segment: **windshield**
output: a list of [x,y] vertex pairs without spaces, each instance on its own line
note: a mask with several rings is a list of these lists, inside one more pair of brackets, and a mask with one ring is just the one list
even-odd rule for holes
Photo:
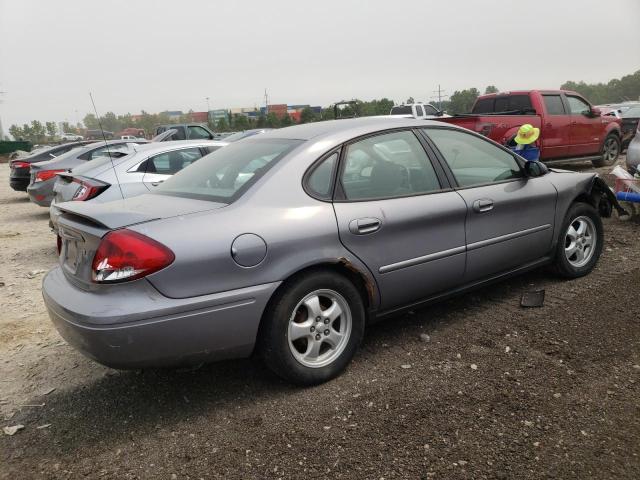
[[203,157],[197,162],[177,173],[155,189],[153,193],[206,200],[224,203],[231,203],[238,198],[279,160],[303,141],[299,140],[283,139],[252,139],[247,141],[232,144]]

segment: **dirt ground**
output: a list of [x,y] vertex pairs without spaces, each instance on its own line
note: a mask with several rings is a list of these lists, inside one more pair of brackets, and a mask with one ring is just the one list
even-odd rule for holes
[[[191,371],[163,370],[118,372],[98,365],[76,353],[56,334],[45,312],[40,293],[42,272],[56,263],[55,240],[47,226],[47,210],[29,203],[24,193],[13,192],[7,185],[8,165],[0,165],[0,409],[2,427],[25,425],[12,436],[0,432],[0,478],[219,479],[310,478],[379,479],[570,479],[640,479],[640,275],[639,222],[605,219],[606,243],[598,268],[586,278],[564,282],[541,270],[370,327],[359,353],[345,374],[325,385],[306,389],[290,387],[271,375],[256,361],[246,360],[215,364]],[[523,309],[518,305],[523,291],[545,288],[546,300],[543,309]],[[572,165],[573,169],[590,170],[589,165]]]

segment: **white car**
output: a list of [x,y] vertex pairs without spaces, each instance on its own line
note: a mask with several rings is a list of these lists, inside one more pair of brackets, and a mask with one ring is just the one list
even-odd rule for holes
[[205,156],[229,144],[228,142],[214,141],[205,139],[146,143],[139,145],[130,145],[131,151],[128,155],[117,158],[104,157],[96,159],[74,168],[69,172],[60,172],[53,187],[53,198],[50,205],[50,216],[52,229],[57,230],[57,220],[61,212],[56,205],[69,201],[89,201],[93,203],[102,203],[120,199],[134,197],[151,191],[174,174]]
[[63,133],[60,135],[60,139],[66,141],[77,141],[84,140],[84,137],[80,135],[76,134],[68,133]]
[[432,104],[425,104],[421,102],[405,104],[393,106],[389,115],[406,118],[427,119],[433,119],[446,116]]

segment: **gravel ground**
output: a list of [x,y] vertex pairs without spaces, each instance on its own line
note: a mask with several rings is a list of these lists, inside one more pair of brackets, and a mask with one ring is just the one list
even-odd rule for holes
[[[606,244],[599,266],[590,276],[567,283],[542,270],[372,326],[358,355],[344,375],[320,387],[296,389],[271,376],[257,361],[246,360],[215,364],[191,371],[156,370],[120,372],[99,366],[76,353],[58,336],[47,318],[40,295],[41,274],[55,263],[55,242],[47,227],[47,211],[28,202],[24,193],[13,192],[7,185],[8,166],[0,164],[0,304],[0,411],[3,427],[25,425],[14,435],[0,434],[0,478],[154,478],[179,479],[346,478],[353,479],[559,478],[640,479],[640,304],[640,251],[637,246],[639,223],[605,219]],[[545,288],[545,307],[525,310],[518,305],[523,291]]]

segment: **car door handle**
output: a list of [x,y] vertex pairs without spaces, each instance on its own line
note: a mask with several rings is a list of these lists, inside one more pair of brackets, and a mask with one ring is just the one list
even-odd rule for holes
[[572,127],[573,126],[577,125],[577,121],[572,121],[574,122],[571,122]]
[[151,182],[152,186],[157,186],[164,182],[164,180],[158,180],[160,181]]
[[493,200],[489,199],[480,199],[473,202],[473,210],[477,213],[481,213],[489,211],[493,209],[494,204]]
[[382,223],[379,219],[370,217],[352,220],[349,224],[349,231],[354,234],[358,235],[362,235],[377,232],[381,227]]

